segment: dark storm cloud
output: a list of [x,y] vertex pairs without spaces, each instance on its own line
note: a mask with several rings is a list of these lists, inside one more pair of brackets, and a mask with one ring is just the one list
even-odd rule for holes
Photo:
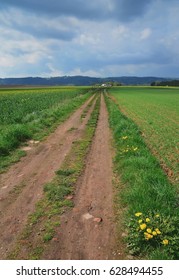
[[50,39],[54,39],[66,41],[70,41],[74,38],[76,34],[75,30],[71,30],[67,29],[65,30],[58,28],[54,26],[47,26],[42,22],[38,21],[37,24],[33,24],[29,25],[26,23],[25,23],[22,25],[20,25],[16,23],[14,25],[15,28],[24,33],[25,33],[29,34],[37,38],[42,39],[46,39],[44,38]]
[[53,16],[51,15],[58,16],[73,16],[79,18],[97,18],[102,16],[105,15],[106,11],[105,5],[105,0],[92,0],[88,1],[80,0],[67,0],[63,1],[55,0],[50,0],[52,1],[46,0],[40,1],[34,0],[28,1],[30,0],[2,0],[1,2],[5,8],[5,6],[11,6],[16,7],[35,12],[36,13],[45,13],[46,15]]
[[81,0],[67,0],[63,1],[55,0],[50,0],[52,1],[46,0],[40,1],[34,0],[28,1],[30,0],[1,0],[1,4],[5,6],[11,6],[16,7],[42,14],[43,13],[50,16],[54,15],[55,16],[73,16],[79,19],[97,20],[117,19],[123,21],[130,21],[135,18],[144,14],[147,10],[148,5],[155,0],[150,0],[146,1],[142,0],[94,0],[87,1]]
[[114,1],[115,7],[115,14],[118,19],[124,21],[129,21],[138,17],[142,15],[146,12],[148,7],[154,0],[150,0],[146,1],[142,0],[119,0],[121,1],[116,0]]

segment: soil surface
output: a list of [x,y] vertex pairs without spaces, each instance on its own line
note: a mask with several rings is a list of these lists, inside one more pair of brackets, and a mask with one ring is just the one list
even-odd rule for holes
[[59,240],[59,242],[52,241],[49,250],[46,251],[43,257],[45,259],[68,259],[87,260],[112,259],[116,258],[115,244],[116,245],[113,205],[112,167],[112,154],[110,142],[110,132],[108,122],[108,115],[103,95],[102,94],[99,119],[93,143],[86,162],[86,167],[83,175],[79,180],[74,201],[75,206],[73,210],[63,215],[58,233],[58,234],[54,240]]
[[93,97],[91,97],[88,101],[75,112],[70,118],[57,128],[55,132],[50,135],[44,142],[40,143],[30,140],[28,148],[26,146],[27,156],[21,159],[21,161],[11,167],[9,171],[0,175],[0,259],[5,259],[7,254],[12,248],[17,238],[17,236],[23,228],[27,220],[28,215],[34,210],[36,202],[42,197],[44,184],[50,181],[55,176],[55,171],[59,169],[62,164],[65,157],[69,152],[72,146],[73,141],[75,141],[79,138],[85,127],[95,104],[92,105],[84,119],[80,118],[84,110],[90,102]]

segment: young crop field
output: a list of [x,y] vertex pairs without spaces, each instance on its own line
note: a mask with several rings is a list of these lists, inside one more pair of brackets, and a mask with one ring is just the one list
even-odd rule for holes
[[113,88],[109,93],[115,98],[119,105],[120,110],[138,125],[145,140],[152,152],[160,161],[163,168],[174,184],[178,185],[179,179],[179,164],[178,160],[179,156],[179,147],[178,143],[179,129],[179,88],[169,88],[135,87],[122,87],[118,88]]
[[9,164],[9,159],[6,158],[13,151],[23,142],[33,138],[40,139],[54,129],[57,124],[65,120],[69,115],[72,112],[79,106],[89,97],[88,88],[82,87],[57,87],[59,88],[54,88],[8,89],[0,89],[0,146],[1,168]]
[[[129,251],[132,255],[152,259],[178,259],[179,234],[178,229],[179,216],[178,205],[178,200],[177,179],[162,170],[160,159],[163,163],[163,158],[160,157],[165,153],[165,149],[157,160],[157,154],[153,152],[153,147],[154,143],[160,150],[160,145],[158,145],[158,134],[165,142],[165,137],[169,137],[172,144],[173,138],[166,133],[166,125],[164,130],[160,130],[157,117],[159,112],[163,112],[163,115],[160,113],[163,123],[167,124],[167,117],[160,107],[161,102],[167,105],[161,96],[155,100],[156,92],[151,91],[145,92],[146,89],[140,88],[122,88],[111,90],[112,96],[110,94],[106,99],[109,115],[109,120],[112,131],[115,150],[114,169],[118,179],[116,183],[116,208],[119,225],[118,235],[121,236],[121,220],[123,221],[125,236]],[[172,109],[172,104],[170,104],[170,98],[166,98],[169,104],[168,113],[170,118],[169,108]],[[174,144],[177,138],[176,131],[171,131],[174,138]],[[151,134],[149,123],[154,123]],[[169,146],[169,149],[172,154],[177,152]],[[178,171],[176,161],[175,164],[175,177]],[[154,96],[147,96],[151,93]],[[177,115],[176,111],[172,112]],[[175,99],[174,105],[177,103]]]
[[48,88],[41,89],[35,88],[37,89],[16,89],[0,90],[0,124],[3,125],[19,123],[26,123],[32,119],[36,118],[39,113],[47,109],[57,106],[61,103],[73,98],[79,95],[84,90],[77,88],[67,88],[52,88],[48,89]]

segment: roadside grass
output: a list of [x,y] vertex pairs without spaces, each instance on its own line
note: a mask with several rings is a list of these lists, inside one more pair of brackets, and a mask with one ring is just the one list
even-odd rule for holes
[[0,139],[0,173],[4,172],[9,165],[13,163],[19,161],[20,157],[25,155],[25,152],[20,150],[17,151],[18,147],[27,140],[30,139],[41,140],[53,131],[54,131],[57,126],[64,121],[79,107],[90,97],[90,93],[85,93],[87,94],[80,95],[71,99],[66,100],[53,108],[42,111],[37,114],[38,115],[34,114],[33,119],[28,122],[17,124],[7,125],[1,126],[0,131],[1,132]]
[[178,143],[179,127],[179,88],[170,88],[166,87],[164,88],[142,87],[121,87],[115,88],[115,87],[110,89],[110,93],[115,99],[118,104],[121,111],[123,113],[134,121],[142,131],[146,142],[152,152],[160,162],[163,169],[173,184],[177,187],[179,180],[179,165],[178,161],[179,149]]
[[19,237],[15,247],[9,255],[7,259],[17,259],[21,258],[30,259],[40,259],[45,249],[48,245],[50,240],[52,240],[56,235],[58,240],[58,231],[60,231],[60,218],[63,213],[73,207],[73,198],[77,181],[79,177],[82,173],[85,165],[85,159],[89,150],[95,131],[98,119],[100,104],[99,96],[95,102],[95,106],[86,127],[83,135],[81,139],[74,142],[71,151],[66,157],[61,169],[56,171],[56,175],[51,182],[44,186],[44,197],[36,204],[35,211],[29,216],[27,224],[21,235]]
[[124,186],[118,189],[118,198],[115,202],[120,204],[116,206],[120,209],[122,203],[124,211],[123,222],[126,229],[126,236],[125,240],[127,243],[129,253],[139,258],[156,259],[179,259],[179,254],[178,250],[179,246],[179,212],[178,208],[179,204],[176,189],[169,181],[166,175],[161,168],[159,162],[151,153],[142,137],[142,133],[134,122],[121,113],[118,106],[108,97],[105,97],[106,102],[109,113],[109,120],[111,129],[112,129],[116,152],[114,160],[114,166],[115,172]]

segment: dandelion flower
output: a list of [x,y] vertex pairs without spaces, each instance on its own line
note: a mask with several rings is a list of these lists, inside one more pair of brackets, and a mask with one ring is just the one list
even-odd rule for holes
[[147,230],[147,233],[151,234],[152,232],[153,231],[149,228],[147,228],[146,232]]
[[155,215],[156,219],[157,218],[161,216],[158,214]]
[[155,232],[154,230],[152,233],[153,236],[156,236],[157,234],[156,230]]
[[145,230],[147,226],[145,223],[144,223],[140,225],[140,229],[143,230]]
[[134,216],[138,217],[142,215],[142,213],[140,212],[138,212],[134,214],[136,215]]
[[141,218],[138,222],[140,224],[143,222]]
[[158,235],[162,234],[161,233],[161,232],[157,227],[155,230]]
[[146,222],[150,222],[150,219],[148,218],[146,218]]
[[163,245],[168,245],[169,243],[170,242],[166,239],[165,238],[162,242]]
[[152,239],[153,237],[153,235],[146,232],[144,234],[146,240]]

